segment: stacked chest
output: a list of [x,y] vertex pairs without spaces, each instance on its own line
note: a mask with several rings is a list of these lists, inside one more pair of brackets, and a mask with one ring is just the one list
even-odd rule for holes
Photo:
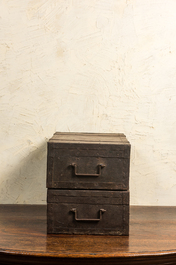
[[48,143],[47,164],[47,233],[84,234],[98,234],[121,235],[128,235],[129,231],[129,174],[130,152],[130,145],[126,138],[123,134],[102,134],[80,133],[55,133]]

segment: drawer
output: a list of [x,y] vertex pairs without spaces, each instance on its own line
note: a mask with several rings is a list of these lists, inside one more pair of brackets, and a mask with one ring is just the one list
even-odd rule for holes
[[66,234],[81,234],[114,235],[129,235],[129,191],[97,191],[67,190],[58,190],[48,189],[47,204],[47,233]]
[[[117,133],[110,137],[111,134],[104,134],[104,139],[101,133],[99,137],[95,134],[85,134],[88,140],[90,141],[86,142],[82,135],[76,134],[75,142],[68,137],[68,141],[59,138],[60,134],[56,134],[48,143],[47,160],[47,188],[68,189],[91,189],[114,190],[129,190],[129,174],[130,152],[130,145],[126,138],[118,135]],[[99,141],[95,142],[95,135]],[[109,141],[112,137],[113,141]],[[67,140],[67,135],[64,136]]]

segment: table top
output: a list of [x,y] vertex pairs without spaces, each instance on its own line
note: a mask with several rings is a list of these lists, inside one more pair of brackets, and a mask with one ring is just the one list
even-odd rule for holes
[[0,264],[84,264],[109,264],[176,264],[176,207],[144,207],[134,206],[130,208],[130,232],[129,236],[112,236],[78,235],[47,235],[46,230],[46,205],[0,205]]

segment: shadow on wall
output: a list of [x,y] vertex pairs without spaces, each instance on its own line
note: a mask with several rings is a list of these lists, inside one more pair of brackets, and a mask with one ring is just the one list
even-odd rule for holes
[[47,152],[47,144],[45,141],[40,147],[33,151],[26,157],[22,160],[16,168],[6,175],[6,179],[1,183],[0,194],[0,203],[5,204],[46,204],[46,174]]

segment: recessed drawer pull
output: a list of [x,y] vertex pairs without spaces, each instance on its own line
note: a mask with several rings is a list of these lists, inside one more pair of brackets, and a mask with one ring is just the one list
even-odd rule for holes
[[71,208],[73,209],[69,210],[75,213],[75,220],[78,221],[87,221],[96,222],[101,220],[102,218],[102,214],[107,211],[103,209],[101,209],[99,210],[100,214],[100,215],[99,219],[78,219],[77,214],[77,209],[75,208]]
[[74,167],[74,174],[77,176],[84,176],[97,177],[101,175],[101,168],[105,167],[105,165],[101,164],[98,165],[98,173],[96,174],[89,174],[77,173],[77,168],[78,168],[77,164],[73,163],[70,165]]

